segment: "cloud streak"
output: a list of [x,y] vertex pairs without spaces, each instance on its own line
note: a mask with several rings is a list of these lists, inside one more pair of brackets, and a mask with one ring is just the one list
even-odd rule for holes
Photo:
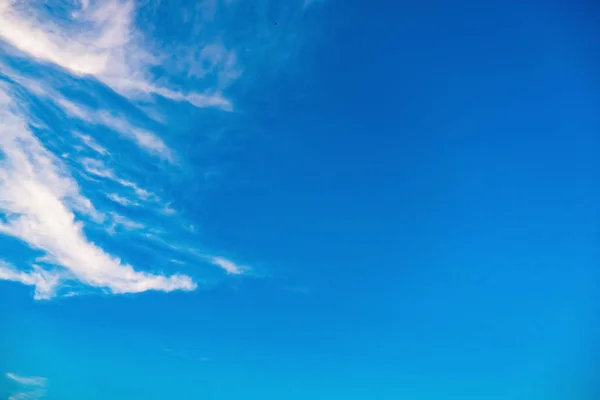
[[4,156],[0,163],[0,208],[6,215],[5,221],[0,223],[0,233],[18,238],[33,248],[44,251],[48,260],[61,268],[50,272],[36,266],[31,272],[18,272],[6,265],[0,266],[0,278],[11,280],[34,286],[36,298],[43,299],[53,297],[60,282],[66,280],[77,280],[93,287],[105,288],[114,293],[132,293],[150,290],[170,291],[177,290],[192,290],[197,287],[190,277],[183,275],[166,276],[136,271],[129,265],[106,253],[98,246],[88,240],[83,230],[83,224],[75,218],[74,210],[92,216],[97,214],[91,202],[80,194],[78,185],[67,173],[61,162],[48,151],[28,128],[23,118],[11,109],[11,104],[6,101],[11,98],[3,93],[4,106],[0,108],[0,149]]
[[46,378],[40,377],[30,377],[20,376],[10,372],[6,374],[6,377],[20,384],[24,385],[37,386],[41,386],[41,387],[45,386],[47,382]]
[[[151,116],[157,112],[157,97],[169,100],[170,107],[184,101],[198,108],[209,107],[232,111],[232,104],[222,91],[241,76],[236,53],[220,43],[207,43],[198,50],[184,50],[184,69],[179,58],[172,63],[164,63],[170,50],[153,48],[151,40],[143,35],[136,24],[138,14],[133,0],[71,1],[61,3],[57,12],[48,1],[47,8],[32,0],[0,0],[0,176],[0,234],[17,239],[42,255],[30,264],[21,257],[0,259],[0,278],[33,287],[36,300],[68,294],[64,287],[77,283],[114,294],[156,291],[194,290],[197,286],[192,276],[157,271],[154,265],[143,265],[138,255],[152,253],[151,262],[163,259],[167,268],[178,247],[167,243],[164,257],[154,249],[146,250],[148,241],[170,243],[169,228],[186,229],[190,221],[182,221],[184,214],[172,207],[168,196],[152,177],[134,178],[147,166],[165,176],[175,175],[169,169],[183,168],[185,163],[171,146],[175,139],[157,134],[166,123]],[[201,265],[211,264],[234,276],[245,273],[249,268],[222,257],[209,255],[197,258]],[[99,231],[102,238],[109,241],[119,234],[127,235],[137,253],[123,260],[115,254],[123,246],[107,247],[98,239]],[[192,78],[194,88],[200,82],[211,87],[183,91],[182,78]],[[110,147],[121,144],[119,137],[137,146]],[[38,68],[22,68],[28,62]],[[185,235],[194,236],[191,229]]]
[[6,374],[7,378],[20,385],[25,386],[24,390],[11,394],[8,400],[38,400],[45,396],[46,390],[47,379],[42,377],[30,377],[20,376],[10,372]]
[[47,299],[52,297],[59,282],[59,276],[50,272],[46,271],[38,266],[33,265],[33,270],[29,272],[20,271],[14,268],[7,263],[0,260],[0,279],[16,282],[29,286],[33,286],[35,289],[34,299]]
[[244,271],[248,269],[248,267],[236,264],[232,261],[222,257],[211,257],[210,260],[212,264],[221,268],[229,274],[238,275],[244,273]]
[[135,6],[133,0],[106,0],[90,3],[81,1],[78,8],[73,9],[70,20],[65,24],[55,24],[26,1],[17,3],[9,0],[0,0],[0,38],[21,52],[40,61],[58,66],[77,76],[91,76],[103,82],[118,92],[129,97],[156,95],[177,101],[185,101],[197,107],[218,107],[229,111],[232,104],[217,91],[193,92],[184,93],[153,83],[150,72],[151,67],[159,64],[162,59],[144,48],[142,34],[134,28]]
[[110,180],[117,183],[122,186],[131,189],[140,200],[148,200],[159,201],[158,197],[147,190],[140,187],[135,183],[131,181],[117,177],[115,173],[111,169],[107,168],[101,160],[89,158],[82,158],[80,163],[86,173],[96,177]]
[[[103,126],[125,138],[134,142],[142,149],[150,154],[171,162],[175,162],[175,155],[159,136],[154,133],[136,126],[129,122],[123,115],[103,110],[94,110],[81,104],[77,104],[66,98],[57,91],[53,89],[47,81],[26,77],[7,66],[3,66],[13,80],[31,92],[52,102],[61,109],[71,118],[80,120],[90,124]],[[96,143],[89,136],[79,134],[80,139],[93,150],[102,155],[106,155],[108,151]]]

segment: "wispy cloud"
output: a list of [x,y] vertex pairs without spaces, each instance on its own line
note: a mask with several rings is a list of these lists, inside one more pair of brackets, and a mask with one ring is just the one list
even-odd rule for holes
[[8,400],[38,400],[42,398],[46,395],[46,389],[47,379],[42,377],[30,377],[20,376],[13,373],[7,373],[5,377],[24,387],[20,389],[20,390],[10,395]]
[[[211,107],[228,111],[234,107],[223,91],[243,74],[236,53],[219,40],[194,47],[183,45],[183,63],[178,56],[171,64],[172,52],[160,46],[140,30],[135,0],[76,0],[60,3],[60,18],[53,14],[52,2],[0,0],[0,234],[17,238],[32,249],[44,253],[31,265],[24,265],[24,261],[4,255],[5,261],[0,261],[0,279],[15,281],[34,288],[36,300],[67,294],[69,284],[76,282],[112,293],[130,293],[148,291],[194,290],[197,285],[189,275],[152,271],[154,266],[137,264],[135,268],[104,243],[123,233],[131,240],[165,244],[164,268],[176,268],[171,258],[185,257],[186,250],[172,244],[169,229],[175,225],[186,232],[180,237],[197,238],[183,212],[172,207],[164,188],[141,173],[147,165],[168,175],[185,165],[184,154],[177,154],[174,139],[164,133],[169,118],[159,119],[159,104],[186,102],[198,108]],[[215,265],[230,274],[245,274],[250,268],[225,258],[197,253],[197,263]],[[119,137],[137,145],[131,165],[123,149],[132,149],[130,144],[117,149],[115,144],[122,144]],[[23,59],[39,68],[21,69]],[[178,268],[188,268],[192,263],[187,262]],[[180,83],[186,79],[194,84]]]
[[87,135],[79,133],[74,133],[76,137],[77,137],[89,148],[99,154],[103,156],[108,154],[108,152],[105,148],[101,146],[91,137]]
[[40,377],[32,377],[20,376],[16,374],[10,372],[6,374],[6,377],[18,383],[23,385],[38,386],[45,386],[47,382],[46,378]]
[[135,206],[139,204],[136,202],[124,197],[120,196],[119,195],[114,193],[111,193],[107,195],[109,199],[123,206]]
[[48,298],[53,296],[60,281],[75,279],[94,287],[106,288],[113,293],[127,293],[154,290],[168,291],[177,290],[192,290],[197,287],[190,277],[183,275],[166,276],[137,271],[131,266],[108,254],[86,238],[81,221],[76,220],[73,209],[88,215],[96,213],[90,201],[80,194],[78,185],[68,174],[61,162],[49,152],[29,130],[22,116],[11,108],[10,97],[3,93],[1,97],[5,103],[0,109],[0,149],[5,156],[0,162],[0,209],[6,213],[5,221],[0,223],[0,233],[20,239],[33,248],[44,251],[49,259],[62,268],[51,272],[37,267],[31,272],[17,272],[5,265],[1,267],[1,278],[12,280],[35,286],[37,298]]
[[26,1],[18,3],[6,0],[1,0],[0,5],[0,38],[9,43],[21,52],[41,61],[59,66],[78,76],[92,76],[112,87],[116,91],[129,96],[157,95],[177,101],[186,101],[198,107],[218,107],[230,110],[232,104],[217,91],[207,91],[202,93],[192,92],[183,93],[170,88],[155,84],[151,78],[150,68],[160,63],[161,58],[145,48],[143,35],[135,27],[135,5],[133,0],[107,0],[95,2],[80,2],[78,7],[74,7],[71,14],[71,19],[61,24],[54,23]]
[[34,286],[35,290],[34,299],[48,299],[52,297],[59,282],[59,276],[53,272],[47,271],[38,266],[34,265],[32,271],[28,272],[21,271],[16,269],[9,264],[1,260],[0,261],[0,279],[21,283],[28,286]]
[[[170,162],[175,162],[175,154],[158,135],[145,129],[135,126],[123,115],[114,111],[96,110],[67,98],[57,91],[47,79],[35,79],[24,75],[20,72],[0,63],[3,68],[3,72],[8,74],[10,78],[31,92],[52,102],[71,118],[80,120],[90,124],[103,126],[124,138],[132,141],[148,153]],[[108,154],[107,150],[98,145],[91,137],[80,134],[76,134],[87,146],[102,155]]]
[[144,228],[145,226],[144,224],[134,221],[128,218],[113,212],[114,213],[110,213],[113,223],[112,230],[117,226],[120,226],[127,230],[138,230]]
[[15,393],[11,395],[8,399],[9,400],[38,400],[44,397],[46,393],[45,390],[39,389],[35,390],[31,390],[33,391]]
[[80,160],[80,164],[87,173],[96,177],[107,179],[117,183],[126,188],[132,189],[139,199],[144,200],[148,200],[159,201],[160,199],[154,194],[145,189],[142,188],[137,184],[131,181],[117,177],[113,170],[107,168],[101,160],[89,158],[84,158]]
[[222,257],[211,257],[210,259],[211,263],[223,269],[229,274],[240,274],[244,273],[244,271],[248,270],[248,267],[241,265],[236,264],[232,261]]
[[103,125],[115,131],[134,141],[138,146],[151,153],[171,162],[174,162],[174,155],[171,149],[166,145],[162,139],[153,133],[143,129],[133,126],[123,118],[120,118],[107,112],[93,113],[88,111],[86,114],[88,123],[89,122]]
[[219,43],[215,43],[202,47],[196,52],[191,54],[193,58],[190,63],[192,67],[187,69],[190,76],[202,78],[215,74],[219,87],[224,87],[240,77],[242,73],[241,67],[238,65],[236,53]]

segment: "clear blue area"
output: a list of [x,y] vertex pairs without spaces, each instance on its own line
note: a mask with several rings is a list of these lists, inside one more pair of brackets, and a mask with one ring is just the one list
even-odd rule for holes
[[[600,8],[590,1],[474,1],[376,2],[323,0],[303,7],[301,2],[242,2],[220,24],[226,39],[237,51],[244,74],[224,91],[235,105],[231,114],[165,101],[168,132],[141,114],[138,123],[159,133],[183,159],[178,169],[158,169],[141,156],[134,145],[98,131],[94,137],[104,146],[118,147],[135,180],[156,186],[200,233],[201,246],[246,259],[254,273],[244,276],[225,276],[212,269],[182,271],[210,283],[190,292],[148,292],[132,295],[90,295],[34,301],[31,287],[0,280],[0,371],[47,377],[46,399],[205,399],[548,400],[592,399],[597,388],[600,327],[599,266]],[[150,253],[123,240],[107,241],[93,226],[85,234],[108,251],[142,267]],[[129,106],[102,84],[90,80],[66,84],[84,104],[86,91],[96,91],[112,109]],[[5,62],[33,75],[67,79],[59,69],[0,52]],[[4,258],[31,260],[39,255],[12,237],[1,237],[0,250]],[[32,99],[53,131],[77,123],[42,101]],[[187,40],[166,12],[154,32],[171,40]],[[94,202],[106,201],[82,180],[81,191]],[[14,382],[0,381],[0,397],[15,391]],[[53,153],[62,145],[40,132],[41,139]]]

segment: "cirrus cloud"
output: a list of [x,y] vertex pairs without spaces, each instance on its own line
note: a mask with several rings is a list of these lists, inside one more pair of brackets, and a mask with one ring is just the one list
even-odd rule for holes
[[[75,283],[116,294],[158,291],[194,290],[198,284],[189,274],[159,271],[157,267],[174,268],[168,260],[178,256],[169,228],[189,226],[161,186],[145,171],[169,171],[181,167],[182,156],[175,151],[177,143],[168,134],[166,123],[159,118],[158,103],[173,106],[186,102],[197,108],[213,107],[220,111],[232,111],[232,102],[222,93],[227,86],[242,75],[236,54],[219,40],[204,42],[200,50],[190,50],[189,70],[197,73],[182,74],[193,79],[206,79],[205,87],[186,89],[179,76],[170,80],[168,68],[156,74],[156,69],[170,54],[168,49],[155,48],[140,28],[134,0],[70,1],[50,0],[46,2],[0,0],[0,235],[16,238],[40,256],[32,262],[5,254],[0,262],[0,279],[14,281],[33,287],[36,300],[72,293],[61,289]],[[229,274],[242,274],[249,269],[224,258],[207,255],[191,261],[220,267]],[[131,244],[139,253],[123,258],[123,243]],[[166,243],[163,255],[150,242]],[[197,238],[181,236],[176,238],[191,244]],[[116,240],[119,235],[127,235],[128,241]],[[117,148],[123,138],[130,143]],[[23,60],[34,68],[23,68]]]
[[21,386],[20,390],[10,395],[8,400],[38,400],[42,398],[46,395],[46,391],[47,379],[42,377],[31,377],[21,376],[10,372],[6,373],[6,377]]
[[32,272],[17,272],[5,265],[0,265],[0,278],[17,281],[36,287],[36,298],[48,298],[53,296],[59,283],[65,280],[77,280],[93,287],[107,288],[113,293],[130,293],[151,290],[171,291],[176,290],[192,290],[197,287],[190,277],[183,275],[166,276],[137,271],[133,267],[110,255],[86,238],[82,222],[76,219],[74,210],[90,215],[98,214],[91,202],[80,194],[78,185],[68,174],[61,162],[48,151],[29,129],[22,117],[5,100],[10,97],[4,94],[5,104],[0,109],[0,118],[4,122],[0,126],[0,150],[4,156],[0,163],[0,208],[5,214],[5,221],[0,223],[0,233],[20,239],[33,248],[44,251],[48,260],[62,268],[52,272],[36,267]]

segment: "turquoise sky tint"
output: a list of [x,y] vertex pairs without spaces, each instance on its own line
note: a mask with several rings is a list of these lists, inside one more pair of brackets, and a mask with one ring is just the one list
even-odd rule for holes
[[598,395],[599,282],[600,8],[591,1],[455,1],[161,0],[0,0],[0,399],[23,400],[187,399],[544,400],[594,400]]

